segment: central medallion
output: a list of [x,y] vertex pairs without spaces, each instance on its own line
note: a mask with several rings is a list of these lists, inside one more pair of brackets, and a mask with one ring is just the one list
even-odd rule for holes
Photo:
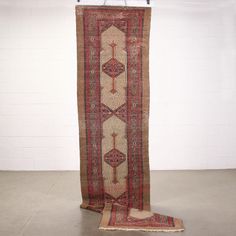
[[115,78],[113,77],[118,77],[119,75],[125,71],[125,66],[116,59],[115,58],[111,58],[109,61],[104,64],[103,64],[102,68],[104,73],[105,73],[109,76]]
[[126,155],[118,150],[117,148],[116,150],[116,138],[117,134],[113,132],[111,135],[113,139],[113,149],[108,152],[104,155],[104,161],[108,164],[113,168],[113,178],[112,182],[115,184],[118,183],[116,172],[116,168],[122,163],[126,160]]
[[113,41],[110,45],[112,49],[112,58],[102,65],[102,69],[104,73],[105,73],[110,77],[112,78],[112,89],[109,91],[113,94],[117,92],[115,88],[115,78],[116,78],[125,71],[125,65],[118,61],[115,57],[115,47],[118,45]]

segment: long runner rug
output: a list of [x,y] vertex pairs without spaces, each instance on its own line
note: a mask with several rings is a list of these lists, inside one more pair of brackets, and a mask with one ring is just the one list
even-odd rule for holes
[[181,220],[173,217],[150,212],[150,189],[148,147],[149,91],[149,76],[148,65],[149,37],[151,9],[134,7],[114,7],[76,6],[77,43],[78,65],[78,91],[77,89],[80,133],[81,186],[83,202],[80,207],[102,213],[102,219],[99,228],[107,230],[133,230],[156,231],[183,231],[183,225]]

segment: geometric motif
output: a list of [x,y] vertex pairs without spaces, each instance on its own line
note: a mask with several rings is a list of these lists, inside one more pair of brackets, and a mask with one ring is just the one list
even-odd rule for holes
[[115,20],[111,22],[110,21],[102,20],[104,21],[100,21],[100,25],[99,30],[100,28],[100,33],[101,33],[108,29],[109,27],[114,26],[125,33],[127,32],[127,21],[123,20]]
[[108,152],[104,155],[104,161],[108,164],[113,168],[113,178],[112,182],[115,184],[119,182],[117,179],[116,167],[117,167],[126,160],[126,155],[118,150],[116,148],[116,138],[117,134],[113,132],[111,136],[112,136],[113,140],[113,149]]
[[115,167],[119,166],[120,164],[126,160],[126,158],[125,154],[124,154],[118,150],[114,148],[115,149],[113,149],[104,155],[104,158],[105,162],[109,164],[110,166]]
[[117,108],[118,109],[113,110],[104,104],[101,104],[101,121],[103,122],[108,119],[113,115],[117,116],[118,118],[124,122],[127,122],[127,105],[125,102],[124,104]]
[[116,184],[116,183],[120,182],[117,179],[117,171],[116,167],[118,166],[126,160],[126,158],[125,154],[124,154],[118,150],[114,148],[115,149],[113,149],[104,155],[104,161],[110,165],[113,169],[113,176],[112,183]]
[[102,66],[103,72],[105,72],[108,76],[113,77],[117,77],[122,73],[125,71],[125,66],[116,59],[114,58],[112,58]]
[[115,203],[122,204],[120,205],[125,205],[127,202],[128,195],[127,192],[122,193],[119,197],[116,198],[107,193],[105,193],[105,196],[106,202],[114,204]]
[[116,78],[125,71],[125,66],[115,58],[115,49],[117,45],[113,40],[111,44],[109,44],[112,49],[112,58],[105,63],[103,64],[102,69],[104,73],[105,73],[112,78],[112,89],[109,91],[114,94],[118,91],[115,88],[115,78]]

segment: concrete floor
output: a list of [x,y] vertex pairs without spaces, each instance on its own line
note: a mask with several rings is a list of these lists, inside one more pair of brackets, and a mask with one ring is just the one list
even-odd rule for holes
[[168,235],[191,236],[232,236],[236,235],[236,170],[219,170],[215,171],[153,171],[151,174],[151,195],[152,209],[160,213],[172,215],[183,219],[186,229],[183,233],[155,233],[133,232],[106,232],[98,230],[100,218],[99,214],[78,208],[81,200],[79,177],[79,172],[0,172],[0,236],[86,236],[101,235],[108,236],[112,235],[119,236],[131,236],[152,235],[156,234],[159,236]]

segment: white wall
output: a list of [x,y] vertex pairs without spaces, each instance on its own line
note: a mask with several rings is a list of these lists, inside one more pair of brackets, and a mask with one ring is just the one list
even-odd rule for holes
[[[153,6],[150,53],[151,110],[150,119],[150,160],[152,169],[183,169],[236,168],[236,0],[151,0]],[[76,94],[76,42],[74,5],[77,1],[67,0],[28,0],[16,1],[0,0],[0,169],[20,170],[79,169],[79,149]],[[128,0],[128,4],[133,3],[143,3],[144,0],[134,1]],[[117,0],[108,1],[108,3],[123,3]],[[91,1],[85,2],[95,4],[103,1]]]

